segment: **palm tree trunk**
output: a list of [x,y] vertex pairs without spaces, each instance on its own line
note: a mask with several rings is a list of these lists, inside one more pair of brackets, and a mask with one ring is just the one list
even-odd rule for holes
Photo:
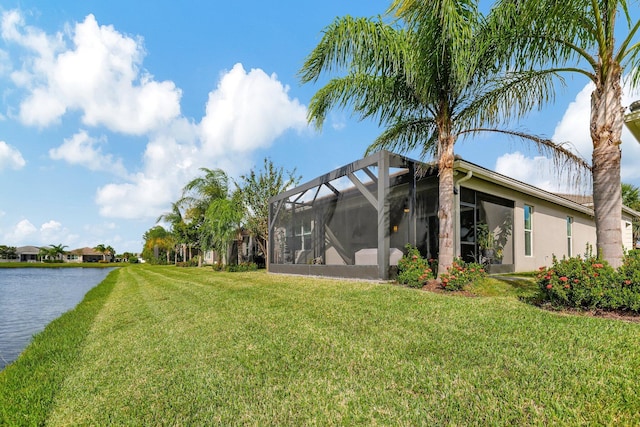
[[596,227],[596,243],[598,254],[612,266],[616,268],[622,264],[623,251],[621,225],[622,215],[621,182],[621,154],[620,145],[624,111],[621,105],[620,66],[615,69],[611,70],[606,81],[598,85],[592,94],[591,105],[591,134],[593,145],[592,169],[594,210]]
[[438,210],[439,228],[438,276],[447,272],[453,262],[454,252],[453,237],[454,227],[453,216],[455,211],[454,206],[454,178],[453,174],[454,152],[454,140],[452,136],[447,133],[441,133],[439,139],[440,150],[438,163],[439,185],[439,206]]

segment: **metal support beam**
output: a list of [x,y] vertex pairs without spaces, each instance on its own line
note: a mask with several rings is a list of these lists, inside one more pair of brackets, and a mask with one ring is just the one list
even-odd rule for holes
[[389,228],[389,212],[390,208],[389,197],[389,158],[386,152],[380,152],[378,162],[378,192],[377,206],[378,240],[377,259],[380,279],[389,280],[390,233]]

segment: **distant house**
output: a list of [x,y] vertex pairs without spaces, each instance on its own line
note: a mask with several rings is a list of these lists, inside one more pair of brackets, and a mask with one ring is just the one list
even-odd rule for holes
[[[387,279],[393,276],[394,269],[408,244],[415,245],[426,258],[438,258],[438,172],[436,167],[385,151],[381,151],[339,168],[270,199],[269,237],[269,272],[377,279]],[[454,162],[454,210],[450,214],[454,222],[454,254],[462,259],[486,264],[492,272],[515,272],[532,271],[543,265],[550,265],[553,254],[559,257],[583,254],[588,244],[595,249],[596,237],[593,206],[590,199],[554,194],[462,160]],[[640,217],[636,211],[623,206],[622,219],[622,238],[625,249],[633,249],[632,220]]]
[[261,267],[265,265],[264,255],[260,251],[257,241],[251,236],[247,230],[243,228],[240,232],[237,240],[233,241],[228,248],[228,253],[222,257],[213,250],[208,250],[203,253],[203,263],[208,264],[214,264],[220,262],[233,265],[241,263],[250,262],[256,263]]
[[78,263],[99,262],[106,259],[106,261],[111,261],[111,256],[108,254],[104,254],[95,250],[95,249],[87,247],[76,249],[67,252],[65,256],[65,262]]
[[16,253],[20,262],[40,262],[41,260],[40,252],[41,248],[33,246],[24,246],[16,248]]

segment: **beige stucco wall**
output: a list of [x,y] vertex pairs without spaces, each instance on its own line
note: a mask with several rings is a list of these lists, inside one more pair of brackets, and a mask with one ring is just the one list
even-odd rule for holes
[[[596,237],[594,220],[591,215],[535,197],[489,182],[474,177],[461,185],[465,187],[514,201],[514,223],[513,228],[514,262],[515,271],[531,271],[536,270],[541,266],[551,265],[553,254],[559,258],[568,255],[567,226],[567,216],[571,216],[573,220],[572,239],[572,252],[573,256],[584,254],[588,243],[595,250]],[[532,256],[525,256],[524,237],[524,204],[533,206]]]

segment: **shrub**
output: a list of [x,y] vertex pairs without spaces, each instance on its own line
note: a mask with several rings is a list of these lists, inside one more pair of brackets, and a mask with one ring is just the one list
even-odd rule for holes
[[461,290],[468,285],[482,278],[486,277],[487,274],[482,265],[477,263],[467,263],[456,257],[453,262],[447,273],[444,273],[440,276],[442,287],[446,290],[452,291]]
[[178,267],[197,267],[198,265],[198,260],[197,258],[193,258],[187,261],[177,262],[175,265]]
[[551,267],[541,267],[537,277],[537,281],[543,299],[557,306],[596,309],[640,312],[640,254],[636,251],[632,251],[626,254],[622,265],[617,271],[599,257],[593,255],[589,246],[584,256],[579,256],[558,260],[554,255]]
[[258,268],[257,264],[252,262],[244,262],[239,264],[231,265],[227,265],[226,267],[226,271],[231,272],[239,272],[256,271]]
[[428,280],[434,279],[434,266],[421,256],[418,249],[411,245],[406,245],[407,253],[398,261],[398,274],[396,279],[398,283],[406,285],[410,287],[420,288],[426,284]]

